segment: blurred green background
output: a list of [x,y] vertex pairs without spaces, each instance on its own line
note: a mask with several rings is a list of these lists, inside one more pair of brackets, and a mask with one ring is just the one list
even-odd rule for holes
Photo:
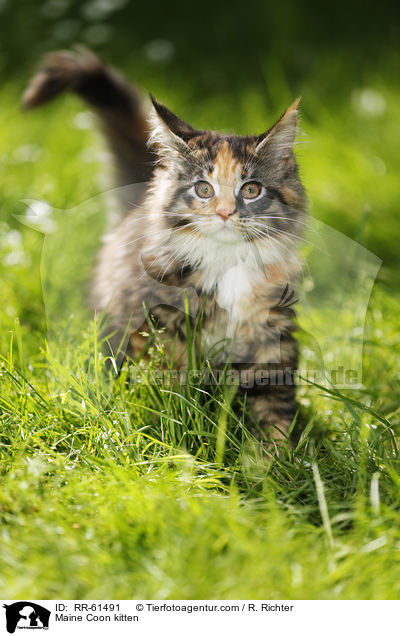
[[245,3],[235,2],[230,4],[207,1],[191,5],[186,2],[163,3],[158,0],[148,3],[125,0],[47,0],[43,2],[1,0],[1,65],[4,72],[14,76],[23,72],[42,54],[52,48],[82,42],[109,56],[120,67],[134,70],[140,80],[149,80],[154,76],[156,83],[164,79],[166,85],[183,79],[187,85],[188,95],[200,99],[205,93],[238,95],[250,87],[262,94],[277,91],[269,79],[279,66],[295,90],[317,87],[336,102],[346,100],[346,91],[362,84],[373,77],[396,82],[396,65],[399,59],[399,8],[397,2],[364,2],[360,0],[329,2],[257,1]]

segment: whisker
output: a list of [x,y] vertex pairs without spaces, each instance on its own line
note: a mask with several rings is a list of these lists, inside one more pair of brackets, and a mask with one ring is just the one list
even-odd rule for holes
[[295,244],[293,240],[288,237],[293,237],[298,240],[310,245],[316,249],[327,255],[329,254],[317,245],[312,242],[307,240],[302,237],[292,233],[270,226],[266,226],[263,224],[258,224],[258,227],[262,227],[267,229],[270,231],[278,233],[286,237],[291,243]]
[[[147,273],[149,268],[153,265],[157,263],[164,254],[165,253],[160,253],[155,260],[151,262],[142,275],[142,276]],[[169,246],[166,242],[163,247],[168,247],[169,249],[179,241],[179,237],[178,239],[175,239]],[[190,230],[190,234],[193,236],[189,236],[189,240],[193,237],[199,235],[194,230]],[[182,228],[176,228],[176,230],[182,230]],[[169,266],[167,262],[167,267]],[[158,279],[158,274],[157,277]]]
[[172,230],[164,228],[162,229],[156,230],[152,232],[142,235],[141,235],[133,240],[128,242],[119,244],[118,247],[125,247],[129,245],[133,244],[142,239],[146,238],[150,236],[154,236],[155,234],[159,234],[165,232],[169,232]]
[[308,223],[292,217],[288,217],[267,215],[257,215],[254,220],[265,219],[271,219],[286,220],[290,221],[294,223],[299,223],[303,225],[308,226]]
[[[184,249],[194,243],[198,236],[196,232],[192,232],[192,236],[188,237],[185,247],[180,250],[173,252],[172,256],[162,270],[157,276],[157,280],[160,278],[161,281],[165,273],[177,260],[183,257]],[[182,261],[181,272],[188,261],[189,262],[187,257]]]
[[124,247],[132,244],[140,240],[156,234],[159,234],[164,232],[170,235],[178,231],[188,227],[197,225],[197,220],[192,222],[188,223],[183,226],[168,228],[163,228],[140,236],[131,241],[126,242],[119,245],[118,247]]
[[[283,247],[280,242],[268,236],[268,238],[274,242],[268,242],[268,248],[272,250],[273,254],[277,257],[278,262],[280,262],[283,267],[285,271],[288,282],[291,278],[287,268],[287,262],[282,254],[278,250],[273,243],[277,243],[279,247]],[[265,242],[265,237],[260,232],[259,234],[257,230],[255,236],[263,242]]]
[[[281,248],[285,249],[290,255],[292,258],[295,257],[297,261],[296,255],[286,246],[280,241],[276,239],[273,237],[271,237],[269,233],[267,234],[264,232],[258,229],[254,228],[254,232],[262,241],[266,242],[265,238],[266,239],[275,243]],[[286,262],[283,259],[283,255],[280,254],[282,262]],[[270,247],[273,248],[272,244]]]

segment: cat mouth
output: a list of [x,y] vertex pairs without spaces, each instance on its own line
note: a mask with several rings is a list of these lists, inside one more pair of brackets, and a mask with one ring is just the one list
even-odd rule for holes
[[199,234],[207,239],[210,239],[216,243],[230,244],[241,244],[249,241],[249,235],[244,228],[231,219],[224,220],[218,216],[212,219],[208,218],[203,222],[198,222],[196,225],[196,229]]
[[215,226],[207,230],[207,234],[212,238],[213,238],[217,241],[226,243],[227,242],[238,242],[242,241],[244,237],[242,233],[229,218],[226,222],[221,220],[221,223],[215,224]]

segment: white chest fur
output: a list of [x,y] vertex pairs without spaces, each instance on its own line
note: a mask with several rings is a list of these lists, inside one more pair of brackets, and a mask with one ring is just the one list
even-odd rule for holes
[[249,318],[251,311],[251,305],[256,289],[265,279],[265,264],[276,259],[276,254],[264,253],[252,243],[242,241],[233,243],[219,241],[205,237],[196,240],[188,239],[184,235],[181,239],[174,236],[173,248],[178,257],[186,262],[190,263],[197,272],[197,282],[205,294],[215,295],[218,305],[228,313],[228,322],[237,323]]
[[245,318],[245,310],[248,303],[251,299],[253,288],[254,279],[256,272],[243,262],[238,262],[236,265],[228,267],[225,272],[221,273],[216,286],[216,298],[219,305],[227,311],[231,319],[236,322]]

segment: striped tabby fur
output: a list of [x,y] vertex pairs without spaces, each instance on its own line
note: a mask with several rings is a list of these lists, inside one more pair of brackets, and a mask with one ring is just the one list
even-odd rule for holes
[[[91,53],[82,49],[77,52],[58,52],[51,54],[26,91],[23,101],[27,107],[37,107],[66,89],[75,92],[97,113],[116,160],[121,185],[143,183],[127,197],[135,204],[112,234],[107,237],[99,255],[92,291],[93,306],[99,312],[108,312],[112,329],[124,334],[129,324],[135,325],[128,334],[130,355],[137,355],[142,347],[143,297],[151,298],[153,317],[164,330],[165,345],[173,349],[177,368],[186,365],[185,315],[178,308],[181,288],[194,288],[203,311],[201,340],[204,346],[215,351],[214,365],[223,364],[228,357],[240,374],[240,388],[247,393],[249,410],[273,437],[278,438],[288,430],[296,410],[295,391],[291,373],[296,370],[298,353],[294,332],[293,290],[299,271],[298,244],[305,222],[305,194],[299,178],[293,147],[297,128],[298,102],[294,103],[268,131],[260,135],[244,137],[194,129],[153,99],[151,104],[144,103],[138,91]],[[254,377],[266,377],[274,373],[278,382],[254,382]],[[159,283],[154,291],[151,280]]]

